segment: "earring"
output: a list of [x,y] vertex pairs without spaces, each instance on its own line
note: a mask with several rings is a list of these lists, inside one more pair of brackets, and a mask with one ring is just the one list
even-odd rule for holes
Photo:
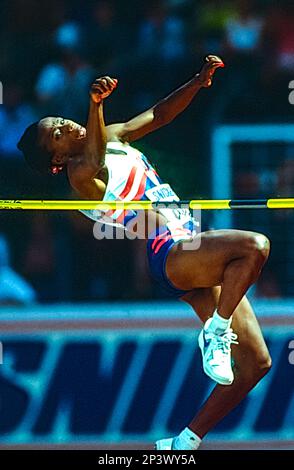
[[55,175],[63,171],[63,166],[55,166],[57,165],[51,167],[51,172],[54,176]]

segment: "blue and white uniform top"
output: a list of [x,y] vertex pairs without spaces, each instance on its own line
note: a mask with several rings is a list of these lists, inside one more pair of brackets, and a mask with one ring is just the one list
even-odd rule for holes
[[[165,202],[179,201],[180,199],[168,184],[163,183],[155,170],[144,155],[143,153],[126,143],[116,142],[109,142],[107,145],[107,151],[105,157],[105,163],[108,170],[109,177],[103,201],[149,201],[156,202],[160,201]],[[181,208],[170,209],[168,208],[157,208],[157,212],[161,213],[167,220],[166,225],[173,235],[173,238],[187,239],[191,239],[191,233],[195,233],[198,223],[191,215],[189,209]],[[106,211],[96,210],[81,210],[83,214],[95,221],[105,224],[123,228],[128,231],[128,225],[138,215],[136,210],[123,209]]]

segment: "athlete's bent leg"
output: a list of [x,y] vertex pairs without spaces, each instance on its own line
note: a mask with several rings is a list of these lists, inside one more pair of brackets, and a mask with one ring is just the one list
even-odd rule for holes
[[221,285],[221,292],[212,317],[205,324],[199,336],[199,344],[203,359],[203,368],[206,374],[221,385],[229,385],[233,382],[234,376],[231,364],[231,345],[237,342],[237,336],[231,327],[232,316],[234,311],[249,287],[256,281],[269,254],[269,242],[267,238],[257,233],[232,230],[206,232],[197,236],[202,238],[200,246],[197,250],[186,250],[190,247],[183,243],[173,247],[168,256],[166,266],[166,272],[169,279],[176,287],[185,290],[203,287],[211,287],[215,285]]
[[[239,341],[239,345],[233,348],[232,355],[233,353],[235,378],[234,382],[230,387],[217,385],[205,403],[188,427],[201,438],[209,431],[236,406],[240,403],[247,394],[266,374],[270,370],[271,364],[271,359],[257,320],[251,307],[245,296],[239,304],[234,313],[232,326],[238,335]],[[204,323],[214,310],[218,302],[220,291],[219,287],[212,289],[203,289],[187,294],[183,299],[191,305]]]
[[200,233],[197,237],[201,237],[200,247],[195,250],[185,249],[185,243],[179,243],[171,249],[166,262],[166,274],[170,281],[179,289],[188,290],[203,287],[210,287],[221,285],[221,293],[217,307],[219,314],[224,318],[229,319],[242,298],[252,284],[256,282],[261,270],[269,255],[270,247],[270,242],[265,236],[258,233],[234,230],[220,230]]
[[[197,449],[201,442],[202,438],[239,404],[253,387],[264,377],[271,367],[271,359],[259,326],[248,300],[244,296],[234,313],[233,324],[234,329],[238,334],[241,344],[233,349],[235,380],[231,387],[217,385],[187,428],[182,431],[178,437],[157,441],[156,446],[157,450],[168,450],[172,449],[189,450]],[[218,304],[220,293],[220,288],[203,288],[188,293],[182,299],[191,305],[201,319],[205,323]]]

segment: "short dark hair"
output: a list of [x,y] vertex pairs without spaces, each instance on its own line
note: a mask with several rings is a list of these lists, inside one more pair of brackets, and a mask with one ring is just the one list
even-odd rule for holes
[[52,163],[51,164],[52,155],[44,148],[40,145],[39,140],[39,122],[35,122],[28,127],[25,131],[17,145],[18,149],[21,150],[28,164],[34,169],[38,171],[43,174],[51,173],[51,169]]

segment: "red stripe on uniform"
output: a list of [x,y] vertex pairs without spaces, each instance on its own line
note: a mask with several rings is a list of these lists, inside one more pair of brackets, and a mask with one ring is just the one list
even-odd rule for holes
[[126,217],[126,215],[128,212],[128,210],[123,210],[123,211],[120,215],[116,220],[118,223],[122,223],[123,222],[125,217]]
[[123,199],[127,196],[131,189],[134,182],[135,177],[137,168],[134,166],[131,171],[129,176],[125,187],[121,194],[120,193],[119,198]]
[[[128,178],[126,185],[121,193],[118,197],[120,199],[124,199],[130,191],[134,182],[135,177],[136,173],[136,167],[134,166],[131,171]],[[110,217],[114,214],[115,210],[109,210],[105,215]],[[123,215],[124,213],[120,214]],[[121,218],[121,217],[122,216],[118,217]]]
[[[142,178],[137,192],[135,196],[134,198],[133,196],[133,200],[140,200],[142,196],[143,196],[145,192],[147,175],[145,173]],[[129,211],[128,210],[124,210],[122,214],[118,217],[117,222],[122,223]]]
[[169,233],[168,229],[167,231],[164,232],[156,236],[153,242],[151,247],[152,249],[153,250],[157,242],[163,238],[163,237]]
[[140,200],[143,195],[144,195],[146,186],[147,174],[146,176],[145,172],[141,180],[137,193],[133,199],[134,200]]
[[172,238],[172,235],[167,235],[167,236],[160,240],[156,247],[154,251],[155,255],[160,250],[161,246],[163,246],[166,242]]

